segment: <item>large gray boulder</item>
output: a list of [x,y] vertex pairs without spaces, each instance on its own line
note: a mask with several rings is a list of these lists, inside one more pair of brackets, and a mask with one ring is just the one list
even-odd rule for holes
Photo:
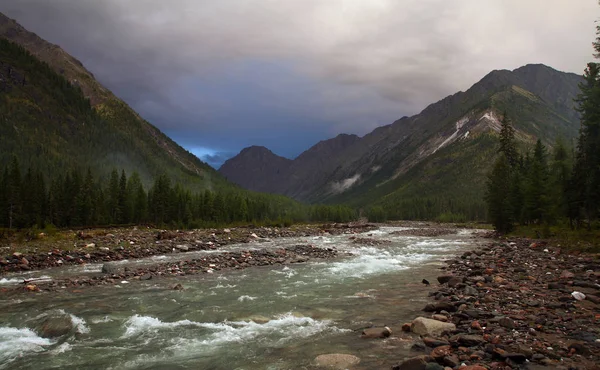
[[414,319],[411,325],[411,331],[416,334],[435,337],[439,336],[445,332],[451,332],[456,330],[456,325],[452,323],[448,323],[422,317],[417,317],[419,318]]

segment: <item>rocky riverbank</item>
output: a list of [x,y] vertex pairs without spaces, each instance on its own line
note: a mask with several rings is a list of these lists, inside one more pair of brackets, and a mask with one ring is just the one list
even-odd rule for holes
[[423,308],[423,316],[403,325],[402,330],[412,333],[413,338],[418,338],[412,348],[416,356],[399,361],[392,369],[405,370],[435,370],[452,369],[473,370],[527,368],[600,369],[600,256],[566,252],[554,245],[520,239],[497,241],[481,249],[464,253],[460,258],[449,261],[444,275],[438,277],[430,294],[433,302]]
[[[6,289],[3,291],[16,293],[26,291],[33,292],[43,291],[48,292],[71,288],[78,288],[101,285],[130,283],[134,281],[199,274],[232,269],[242,269],[255,266],[284,265],[307,262],[312,259],[327,259],[339,256],[338,251],[334,248],[319,248],[309,245],[298,245],[287,248],[281,248],[274,251],[270,251],[263,249],[238,252],[229,252],[208,255],[201,258],[165,263],[161,263],[141,268],[131,269],[121,263],[111,262],[105,263],[102,268],[102,274],[91,276],[52,280],[24,281],[23,285],[12,289]],[[173,289],[182,289],[181,285],[174,282]]]
[[353,234],[376,229],[377,225],[362,223],[350,223],[348,224],[302,225],[286,228],[269,227],[249,228],[204,229],[187,231],[173,230],[160,230],[138,227],[126,229],[100,229],[65,232],[51,237],[42,233],[32,240],[0,240],[0,277],[9,272],[37,270],[68,265],[96,263],[144,258],[153,256],[202,250],[217,250],[223,246],[242,243],[265,243],[274,238],[287,237],[305,237],[321,235]]

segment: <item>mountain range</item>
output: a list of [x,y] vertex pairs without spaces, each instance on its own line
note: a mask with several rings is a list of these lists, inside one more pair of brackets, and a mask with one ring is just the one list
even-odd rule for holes
[[429,218],[441,212],[462,213],[473,219],[485,219],[484,189],[486,177],[497,151],[497,138],[501,120],[506,117],[513,123],[520,146],[527,148],[539,138],[550,147],[558,137],[570,142],[576,138],[580,125],[574,102],[583,78],[573,73],[560,72],[542,64],[531,64],[512,70],[494,70],[464,92],[458,92],[430,105],[417,115],[402,118],[388,125],[379,127],[362,137],[344,134],[319,142],[292,160],[278,156],[265,147],[251,146],[227,161],[216,171],[180,146],[143,118],[95,79],[83,64],[58,46],[46,41],[0,13],[0,166],[6,166],[15,155],[24,167],[36,167],[47,174],[63,168],[91,169],[102,176],[117,168],[139,173],[146,187],[160,174],[165,174],[175,182],[191,190],[237,188],[236,184],[248,190],[285,195],[306,203],[344,203],[356,207],[382,206],[392,218]]
[[403,117],[389,125],[379,127],[363,137],[343,134],[331,139],[319,142],[292,160],[278,156],[265,147],[249,147],[224,163],[218,172],[244,188],[283,194],[305,202],[347,203],[356,206],[382,204],[392,215],[396,210],[405,209],[416,199],[460,203],[462,198],[464,207],[472,207],[473,203],[482,203],[486,175],[496,153],[497,137],[503,117],[507,117],[512,123],[521,146],[531,146],[538,138],[551,147],[559,137],[569,142],[576,138],[580,126],[574,100],[578,93],[582,77],[572,73],[561,72],[541,64],[530,64],[513,70],[494,70],[464,92],[458,92],[426,107],[422,112],[411,117]]

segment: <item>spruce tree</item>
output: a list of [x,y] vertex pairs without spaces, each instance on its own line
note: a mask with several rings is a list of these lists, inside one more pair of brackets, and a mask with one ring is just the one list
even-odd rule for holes
[[[593,62],[589,62],[584,73],[584,81],[580,86],[581,91],[576,100],[581,117],[581,125],[574,167],[569,188],[569,217],[579,220],[583,217],[587,220],[588,228],[592,227],[590,222],[599,216],[600,204],[600,150],[600,102],[600,64]],[[597,40],[593,43],[596,58],[600,58],[600,26],[597,26]]]
[[493,168],[488,177],[485,196],[488,206],[489,216],[496,230],[503,233],[511,231],[513,227],[513,217],[514,213],[509,195],[511,185],[509,181],[511,173],[509,162],[504,154],[501,154],[495,163]]

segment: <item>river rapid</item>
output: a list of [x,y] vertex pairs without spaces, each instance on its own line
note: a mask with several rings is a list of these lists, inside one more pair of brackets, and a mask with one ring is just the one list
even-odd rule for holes
[[[300,244],[309,244],[319,247],[334,247],[341,252],[352,252],[352,256],[329,260],[312,260],[307,263],[268,267],[260,267],[181,277],[130,282],[49,293],[28,293],[0,300],[0,369],[314,369],[314,357],[328,353],[348,353],[362,358],[356,369],[387,367],[408,355],[411,343],[400,335],[401,325],[417,316],[428,300],[428,289],[420,282],[424,278],[434,282],[443,260],[482,243],[473,237],[474,230],[460,230],[457,234],[435,237],[402,236],[390,234],[404,228],[384,227],[357,236],[392,242],[375,246],[361,246],[346,235],[275,239],[259,245],[231,245],[220,250],[247,250],[251,248],[278,248]],[[87,265],[3,277],[0,283],[6,286],[22,281],[23,277],[65,278],[72,274],[98,274],[102,265]],[[71,333],[55,339],[41,338],[36,331],[40,321],[51,315],[69,316],[75,329]],[[360,339],[361,328],[388,325],[395,333],[386,340]],[[160,256],[128,263],[142,264],[168,261],[173,256]],[[183,286],[183,290],[171,289],[177,282]]]

